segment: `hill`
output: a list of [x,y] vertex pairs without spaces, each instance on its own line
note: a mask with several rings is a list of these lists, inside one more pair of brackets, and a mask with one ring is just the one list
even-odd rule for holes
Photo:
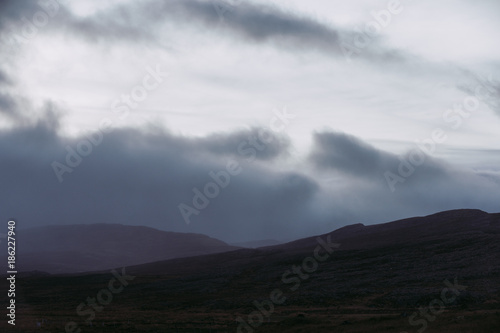
[[142,264],[155,261],[235,250],[239,248],[229,245],[222,241],[199,234],[168,232],[141,226],[131,226],[116,224],[90,224],[86,225],[68,225],[46,226],[23,230],[17,232],[17,263],[20,271],[31,271],[36,270],[51,273],[71,273],[102,270],[118,267]]
[[[498,332],[500,322],[500,214],[490,214],[476,210],[456,210],[371,226],[356,224],[339,229],[327,234],[269,247],[254,249],[243,249],[222,253],[162,261],[117,269],[131,278],[126,287],[98,312],[92,329],[96,332],[128,331],[133,332],[415,332]],[[27,276],[19,281],[19,314],[28,321],[43,318],[50,320],[44,329],[59,332],[69,320],[84,328],[86,317],[75,315],[76,306],[104,290],[114,275],[109,272],[64,276]],[[0,282],[0,288],[7,288],[6,282]]]

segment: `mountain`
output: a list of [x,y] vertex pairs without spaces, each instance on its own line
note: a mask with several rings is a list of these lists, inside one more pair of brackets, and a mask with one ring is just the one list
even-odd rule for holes
[[239,247],[248,248],[255,248],[271,246],[282,244],[284,242],[272,239],[267,239],[265,240],[258,240],[242,242],[235,243],[231,243],[231,245]]
[[[200,257],[195,257],[183,260],[173,260],[149,263],[128,268],[138,274],[168,274],[183,261],[183,272],[187,274],[199,271],[201,267],[209,269],[216,267],[218,263],[224,262],[225,268],[242,266],[253,263],[257,263],[263,267],[274,267],[270,264],[274,258],[280,260],[303,256],[311,256],[314,250],[318,245],[318,238],[325,240],[330,239],[332,243],[338,243],[339,247],[335,249],[335,253],[375,253],[375,251],[394,251],[394,256],[410,248],[417,248],[419,253],[427,249],[426,257],[441,252],[456,255],[462,251],[468,251],[467,259],[473,255],[473,250],[483,251],[486,246],[495,240],[500,238],[500,214],[491,214],[478,210],[463,209],[443,212],[423,217],[415,217],[382,224],[366,226],[362,224],[355,224],[346,226],[326,234],[301,239],[283,244],[255,249],[243,249],[236,251]],[[485,259],[496,253],[492,252],[485,255],[480,262],[485,262]]]
[[[346,226],[327,234],[321,236],[325,237],[329,235],[335,241],[342,243],[342,250],[367,249],[388,246],[401,246],[435,240],[441,239],[445,236],[450,237],[462,237],[466,235],[472,236],[486,232],[495,232],[499,228],[500,214],[489,214],[480,210],[466,209],[441,212],[429,216],[419,217],[414,217],[387,223],[365,226],[362,224],[355,224]],[[313,246],[317,237],[309,237],[281,245],[273,248],[277,249],[295,249]]]
[[222,241],[199,234],[167,232],[147,227],[115,224],[90,224],[86,225],[60,225],[46,226],[23,230],[17,232],[17,263],[20,271],[29,271],[36,270],[51,273],[70,273],[110,269],[119,266],[127,266],[174,258],[194,256],[234,250],[239,248],[231,246]]
[[[94,329],[98,332],[118,331],[153,332],[346,332],[497,332],[500,325],[500,214],[490,214],[476,210],[455,210],[422,217],[417,217],[376,225],[353,224],[326,234],[274,246],[167,260],[123,268],[117,265],[117,270],[130,278],[125,288],[113,296],[113,302],[96,314]],[[69,320],[84,328],[86,317],[75,316],[75,307],[90,296],[103,294],[116,273],[104,271],[66,276],[27,276],[17,280],[19,316],[23,318],[45,318],[50,320],[44,329],[51,331],[61,331]],[[0,288],[8,290],[6,279],[0,279]],[[0,302],[6,303],[7,297],[0,295]],[[51,312],[46,311],[47,304],[51,304]]]

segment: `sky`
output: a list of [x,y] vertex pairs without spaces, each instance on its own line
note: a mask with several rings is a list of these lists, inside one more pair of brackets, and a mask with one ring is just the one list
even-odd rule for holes
[[345,225],[357,223],[374,224],[451,209],[474,208],[493,213],[500,211],[500,43],[500,3],[496,1],[380,1],[300,0],[254,1],[232,0],[59,1],[53,0],[28,1],[2,0],[0,8],[0,220],[17,219],[19,229],[52,224],[111,223],[148,226],[168,231],[201,233],[230,242],[269,239],[284,241],[329,232]]

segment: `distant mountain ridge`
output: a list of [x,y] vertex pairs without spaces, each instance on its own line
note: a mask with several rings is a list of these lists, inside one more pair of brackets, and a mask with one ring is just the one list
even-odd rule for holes
[[[320,237],[330,236],[332,240],[337,242],[342,243],[342,249],[365,249],[377,247],[402,245],[440,238],[443,236],[443,233],[452,234],[456,234],[476,232],[480,230],[485,231],[491,231],[500,229],[500,213],[494,214],[487,213],[483,211],[474,209],[460,209],[441,212],[426,216],[408,218],[385,223],[366,226],[360,223],[346,226],[326,234],[320,235]],[[314,236],[271,247],[275,249],[287,249],[309,247],[316,243],[317,236]]]
[[[169,261],[180,265],[186,257],[205,256],[186,261],[204,263],[211,261],[239,260],[238,257],[247,258],[259,253],[281,252],[290,254],[303,252],[316,246],[318,237],[330,237],[332,241],[342,245],[338,250],[362,250],[387,247],[396,247],[428,242],[440,239],[445,235],[449,238],[472,237],[486,233],[500,233],[500,213],[492,214],[472,209],[462,209],[442,212],[422,217],[414,217],[385,223],[366,226],[360,223],[345,226],[326,234],[301,239],[277,245],[251,244],[259,249],[244,249],[201,234],[168,232],[142,226],[128,226],[117,224],[98,224],[37,227],[21,231],[17,235],[18,243],[17,263],[20,271],[40,271],[54,274],[99,271],[118,267],[135,266],[142,272],[150,270],[161,272],[164,264],[170,267]],[[230,254],[224,252],[236,251]]]
[[[125,330],[144,327],[155,332],[227,331],[252,332],[415,332],[429,327],[429,332],[498,332],[500,297],[500,214],[490,214],[477,210],[454,210],[421,217],[415,217],[377,225],[352,224],[323,235],[301,239],[280,245],[250,249],[246,248],[227,252],[164,260],[126,267],[126,274],[136,277],[119,297],[117,310],[99,313],[102,322],[130,321],[133,326],[122,326]],[[55,323],[51,328],[61,327],[75,318],[74,307],[89,295],[89,290],[98,290],[106,286],[110,278],[109,270],[76,274],[46,276],[39,272],[26,274],[18,280],[22,309],[47,317],[47,299],[52,300],[50,321]],[[324,245],[329,242],[341,245],[334,250],[328,247],[318,253],[322,256],[333,250],[324,261],[315,256],[319,237]],[[241,325],[252,322],[259,312],[263,319],[258,330]],[[8,280],[0,278],[0,289],[8,290]],[[0,302],[6,304],[8,299],[6,294],[0,294]],[[283,303],[275,298],[276,292],[282,296]],[[428,322],[422,318],[437,318]]]
[[479,239],[490,236],[497,237],[500,233],[500,213],[493,214],[474,209],[461,209],[441,212],[426,216],[409,218],[385,223],[366,226],[361,223],[345,226],[325,234],[301,239],[282,244],[251,249],[242,249],[228,253],[220,253],[207,256],[182,259],[175,259],[135,266],[129,269],[139,274],[158,274],[171,273],[173,268],[182,265],[184,274],[198,271],[202,267],[208,268],[222,262],[229,268],[234,261],[236,267],[248,262],[257,262],[263,258],[270,262],[272,256],[284,257],[309,254],[317,245],[318,237],[325,239],[330,238],[332,242],[339,243],[340,247],[335,251],[367,250],[389,248],[398,249],[404,247],[430,243],[442,242],[440,246],[447,246],[461,239]]
[[284,243],[283,241],[280,241],[272,239],[266,239],[264,240],[258,240],[252,241],[240,242],[230,243],[231,245],[246,248],[257,248],[262,247],[273,246],[278,245]]
[[51,225],[22,230],[17,233],[17,262],[20,271],[28,271],[35,270],[53,273],[72,273],[108,269],[163,260],[223,252],[234,250],[239,247],[231,246],[224,242],[201,234],[169,232],[142,226],[131,226],[116,224],[81,224],[77,225]]

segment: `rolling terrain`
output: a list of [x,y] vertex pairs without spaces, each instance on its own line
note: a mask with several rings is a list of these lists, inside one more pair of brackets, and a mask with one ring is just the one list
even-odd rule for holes
[[[87,225],[67,225],[38,227],[17,232],[17,262],[20,271],[41,271],[49,273],[74,273],[100,270],[146,263],[148,262],[222,252],[238,249],[238,247],[231,246],[222,241],[199,234],[168,232],[141,226],[129,226],[117,224],[91,224]],[[2,265],[7,261],[2,259]]]
[[[34,329],[37,321],[44,321],[36,332],[64,332],[64,326],[73,321],[84,332],[360,332],[497,332],[500,326],[500,214],[490,214],[476,210],[457,210],[370,226],[356,224],[342,228],[327,234],[278,245],[254,249],[241,249],[222,253],[167,260],[122,268],[117,265],[117,271],[131,278],[123,289],[112,297],[111,301],[95,311],[92,326],[86,321],[91,315],[78,315],[76,308],[106,288],[115,275],[109,271],[68,275],[53,275],[27,274],[18,281],[18,311],[20,331]],[[7,288],[3,278],[1,288]]]

